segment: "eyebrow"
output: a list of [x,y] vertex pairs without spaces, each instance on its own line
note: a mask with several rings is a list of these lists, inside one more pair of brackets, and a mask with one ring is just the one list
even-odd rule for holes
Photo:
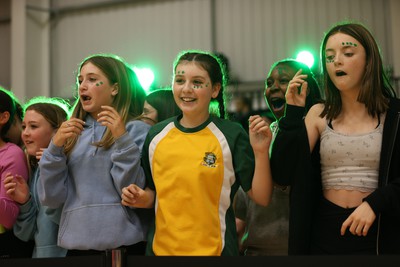
[[91,75],[100,75],[95,73],[91,72],[89,73],[88,73],[84,75],[81,74],[77,76],[79,77]]
[[[344,45],[340,47],[340,49],[351,48],[357,48],[355,46],[351,45]],[[326,52],[331,52],[336,50],[332,48],[331,48],[329,48],[324,51]]]

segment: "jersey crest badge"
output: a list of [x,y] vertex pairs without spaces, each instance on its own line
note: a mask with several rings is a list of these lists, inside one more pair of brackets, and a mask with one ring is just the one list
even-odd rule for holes
[[210,152],[205,152],[205,157],[204,155],[202,164],[203,166],[212,167],[212,168],[216,167],[216,155],[214,153]]

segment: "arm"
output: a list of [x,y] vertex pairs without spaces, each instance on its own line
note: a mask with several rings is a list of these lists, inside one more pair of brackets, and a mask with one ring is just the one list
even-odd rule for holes
[[[308,85],[304,80],[307,75],[301,75],[301,70],[299,70],[290,82],[286,94],[286,105],[285,114],[278,123],[279,129],[273,142],[271,153],[271,164],[272,176],[275,182],[280,185],[290,185],[294,182],[292,180],[296,173],[294,166],[288,169],[287,164],[294,164],[305,157],[309,152],[313,150],[316,143],[319,137],[317,127],[315,126],[319,116],[316,112],[312,112],[314,116],[310,116],[304,120],[306,95]],[[299,94],[299,87],[301,89]],[[307,168],[307,166],[302,167]]]
[[127,124],[127,132],[115,140],[115,147],[111,155],[112,164],[111,173],[115,186],[119,192],[119,194],[122,194],[122,188],[131,184],[135,184],[142,188],[145,186],[145,177],[141,163],[141,153],[144,141],[150,127],[150,125],[138,120],[132,121]]
[[298,162],[309,150],[307,131],[304,123],[303,116],[305,109],[304,107],[299,107],[290,105],[286,105],[286,109],[285,116],[280,119],[278,132],[272,144],[270,163],[271,167],[272,177],[275,182],[280,185],[291,185],[292,179],[296,175],[295,168],[288,168],[288,164],[292,166]]
[[48,147],[44,152],[39,162],[39,168],[40,174],[39,181],[37,187],[39,198],[42,205],[50,207],[55,209],[61,207],[65,201],[67,196],[67,184],[68,174],[67,157],[64,153],[63,147],[58,147],[51,141]]
[[19,147],[15,146],[11,146],[3,153],[5,153],[2,158],[0,190],[0,224],[7,228],[11,229],[19,213],[19,207],[17,203],[7,194],[7,187],[8,182],[4,180],[6,180],[7,176],[12,176],[19,175],[26,182],[28,178],[28,171],[25,156],[23,152]]
[[40,176],[37,188],[40,202],[44,205],[55,209],[61,207],[66,200],[67,192],[67,182],[68,174],[67,157],[64,152],[64,146],[67,140],[82,133],[85,122],[76,118],[71,118],[70,120],[63,122],[52,139],[48,147],[41,153],[41,157],[39,163]]
[[20,239],[24,241],[33,240],[35,232],[37,231],[36,225],[37,211],[38,213],[36,206],[33,202],[32,198],[30,198],[27,202],[20,206],[20,213],[14,226],[14,234]]
[[255,158],[255,168],[252,182],[252,186],[248,193],[250,198],[256,203],[263,206],[267,206],[271,200],[272,195],[273,185],[271,175],[269,156],[269,147],[271,142],[272,136],[269,126],[259,115],[249,117],[250,126],[249,127],[250,144],[251,143],[254,152]]

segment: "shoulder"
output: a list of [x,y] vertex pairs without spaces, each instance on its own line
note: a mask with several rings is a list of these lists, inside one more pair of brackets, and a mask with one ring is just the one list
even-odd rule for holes
[[325,129],[326,121],[325,117],[320,116],[325,107],[323,103],[319,103],[314,105],[313,105],[308,112],[305,119],[306,126],[308,130],[316,129],[315,130],[320,134]]
[[322,112],[325,106],[323,103],[320,103],[313,105],[308,112],[308,114],[312,115],[313,116],[318,116],[319,118],[319,116]]
[[226,119],[222,119],[217,117],[212,117],[212,122],[219,128],[223,131],[229,131],[240,132],[245,133],[246,132],[240,123]]
[[7,151],[6,154],[10,156],[23,156],[24,158],[24,153],[22,149],[18,146],[12,143],[8,142],[0,150]]
[[127,122],[126,127],[127,131],[131,132],[132,131],[144,131],[148,132],[151,126],[148,124],[140,120],[132,120]]

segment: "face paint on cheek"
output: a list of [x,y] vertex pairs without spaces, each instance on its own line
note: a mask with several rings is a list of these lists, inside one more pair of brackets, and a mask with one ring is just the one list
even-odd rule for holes
[[99,86],[103,84],[103,82],[101,81],[98,83],[96,83],[96,86]]
[[209,83],[207,83],[206,86],[207,88],[209,85]]

